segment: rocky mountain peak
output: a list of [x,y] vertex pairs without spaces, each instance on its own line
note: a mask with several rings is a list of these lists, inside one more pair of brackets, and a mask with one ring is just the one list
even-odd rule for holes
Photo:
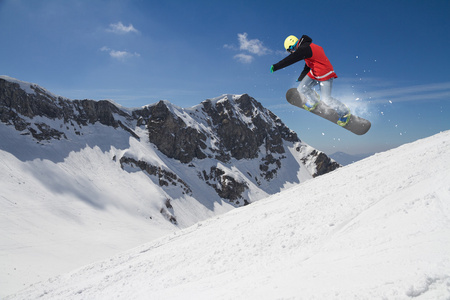
[[[314,149],[301,141],[295,132],[291,131],[278,117],[249,95],[226,95],[213,99],[208,99],[191,108],[181,108],[172,104],[168,101],[163,101],[137,109],[126,110],[109,101],[73,100],[57,96],[34,84],[29,84],[0,76],[0,114],[1,126],[13,126],[18,135],[27,135],[39,143],[58,144],[59,149],[63,145],[70,150],[70,145],[78,144],[80,148],[87,144],[86,140],[95,145],[102,145],[107,152],[108,145],[123,150],[114,157],[120,164],[123,169],[139,169],[150,177],[156,185],[172,194],[174,188],[185,194],[201,198],[202,191],[192,188],[194,178],[202,181],[206,189],[211,189],[219,199],[225,199],[237,205],[253,202],[251,194],[253,189],[261,189],[265,193],[278,191],[288,182],[300,182],[302,173],[314,177],[331,171],[340,166],[323,153]],[[154,145],[158,161],[165,162],[155,166],[155,158],[138,155],[131,145],[130,138],[136,140],[144,148]],[[108,129],[109,135],[102,135],[100,131]],[[290,169],[290,172],[279,172],[283,169]],[[94,140],[89,136],[100,136]],[[308,171],[300,172],[300,168]]]

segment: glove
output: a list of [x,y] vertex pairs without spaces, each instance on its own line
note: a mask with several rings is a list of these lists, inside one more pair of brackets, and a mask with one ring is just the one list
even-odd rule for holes
[[274,71],[274,66],[272,65],[270,69],[270,72],[273,73]]

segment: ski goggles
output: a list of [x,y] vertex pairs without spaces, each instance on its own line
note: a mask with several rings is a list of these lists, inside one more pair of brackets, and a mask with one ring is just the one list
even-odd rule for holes
[[287,52],[291,53],[295,52],[295,44],[291,46],[287,49]]

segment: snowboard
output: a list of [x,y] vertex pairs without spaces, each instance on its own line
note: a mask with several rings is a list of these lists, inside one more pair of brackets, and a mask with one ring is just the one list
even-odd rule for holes
[[[363,118],[356,116],[352,114],[348,123],[345,127],[339,126],[350,131],[355,134],[360,135],[367,133],[371,126],[371,123],[367,120]],[[316,107],[311,113],[315,114],[337,125],[337,121],[339,120],[339,116],[337,112],[332,108],[328,106],[323,102],[319,102],[319,103]],[[286,96],[287,101],[291,104],[300,108],[304,109],[303,106],[306,102],[306,97],[298,92],[297,88],[292,88],[287,91]]]

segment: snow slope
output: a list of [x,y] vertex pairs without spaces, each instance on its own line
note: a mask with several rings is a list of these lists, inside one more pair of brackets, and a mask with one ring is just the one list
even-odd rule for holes
[[450,299],[450,171],[450,130],[443,133],[373,156],[314,179],[267,198],[176,232],[118,255],[34,285],[5,299],[277,299]]
[[[167,194],[162,188],[152,182],[151,178],[143,172],[130,172],[122,170],[118,161],[112,158],[119,156],[125,151],[133,151],[137,156],[146,149],[145,157],[157,159],[157,155],[149,153],[150,148],[144,148],[134,139],[119,134],[106,126],[96,125],[94,132],[100,133],[88,135],[97,142],[85,138],[85,142],[96,146],[76,144],[76,139],[67,143],[39,144],[25,136],[18,135],[11,126],[0,126],[0,135],[8,141],[8,146],[15,155],[0,149],[0,298],[33,283],[99,260],[145,243],[187,226],[235,208],[224,201],[209,208],[188,196],[172,201],[172,206],[179,211],[177,226],[168,221],[161,212],[161,208],[166,208]],[[104,137],[114,135],[118,145],[127,150],[117,149],[106,142]],[[40,158],[30,160],[22,159],[35,156]],[[129,138],[130,145],[124,146]]]
[[342,152],[336,152],[328,156],[333,159],[342,165],[348,165],[368,157],[374,154],[374,153],[359,154],[353,155]]

